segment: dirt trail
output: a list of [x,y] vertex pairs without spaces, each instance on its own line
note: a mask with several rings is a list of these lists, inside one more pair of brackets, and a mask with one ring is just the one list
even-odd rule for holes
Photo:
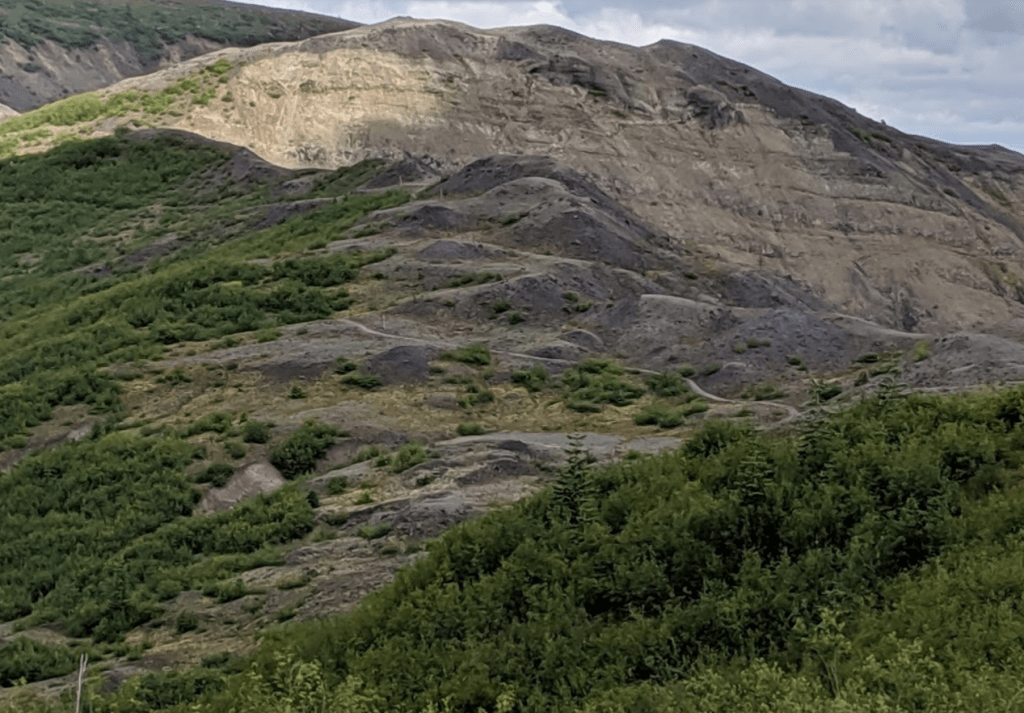
[[687,378],[686,381],[689,387],[700,396],[712,401],[731,404],[758,405],[783,409],[787,411],[788,415],[784,420],[778,423],[786,423],[802,416],[803,414],[800,410],[790,405],[774,401],[760,401],[750,402],[724,398],[710,393],[703,389],[691,379]]
[[[790,405],[774,401],[755,401],[751,402],[727,398],[715,395],[708,392],[695,383],[692,379],[686,378],[687,385],[698,395],[708,400],[718,403],[751,406],[759,406],[786,410],[788,416],[776,425],[787,423],[801,417],[804,413]],[[437,342],[414,337],[405,336],[376,330],[354,320],[342,318],[337,320],[338,323],[350,326],[365,334],[387,339],[396,339],[421,344],[437,346]],[[569,360],[531,355],[523,353],[503,350],[491,350],[495,355],[517,358],[545,363],[573,366],[576,362]],[[655,375],[661,373],[655,371],[639,368],[631,368],[631,371],[643,374]],[[441,345],[454,347],[455,345]]]

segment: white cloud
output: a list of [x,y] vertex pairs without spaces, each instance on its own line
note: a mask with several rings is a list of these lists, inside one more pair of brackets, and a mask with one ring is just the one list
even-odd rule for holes
[[557,25],[590,36],[643,47],[664,38],[690,43],[746,63],[794,85],[844,101],[862,113],[906,131],[959,143],[999,143],[1024,153],[1024,5],[1018,0],[689,0],[666,0],[637,4],[596,6],[582,0],[506,2],[491,0],[411,0],[376,2],[313,0],[269,0],[260,4],[318,12],[370,24],[396,16],[451,19],[481,28],[537,24]]

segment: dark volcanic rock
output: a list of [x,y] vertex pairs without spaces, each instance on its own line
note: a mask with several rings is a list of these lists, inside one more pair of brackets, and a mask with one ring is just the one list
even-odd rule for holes
[[430,362],[439,356],[440,350],[433,347],[416,345],[394,347],[367,360],[364,366],[367,372],[379,376],[385,385],[423,382],[429,378]]
[[408,158],[392,165],[365,184],[363,189],[377,189],[400,186],[406,183],[418,183],[436,180],[440,175],[436,170],[418,158]]

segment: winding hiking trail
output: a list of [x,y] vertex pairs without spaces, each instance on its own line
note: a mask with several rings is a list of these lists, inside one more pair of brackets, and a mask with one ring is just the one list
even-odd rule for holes
[[[690,378],[685,378],[686,384],[699,396],[716,403],[748,406],[760,406],[787,411],[787,417],[773,425],[779,426],[790,422],[803,416],[803,412],[791,405],[775,401],[750,401],[731,399],[715,395],[703,389]],[[352,327],[365,334],[381,338],[402,340],[413,343],[435,346],[458,347],[454,344],[447,344],[420,338],[389,333],[374,329],[352,319],[339,318],[336,323]],[[576,363],[569,360],[538,356],[517,352],[502,350],[491,350],[494,355],[523,359],[536,362],[572,366]],[[636,373],[655,375],[661,372],[631,367],[630,370]]]

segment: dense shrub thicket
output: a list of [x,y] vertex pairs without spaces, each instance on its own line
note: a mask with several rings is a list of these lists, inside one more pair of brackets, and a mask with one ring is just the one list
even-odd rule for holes
[[[280,632],[246,677],[228,682],[226,691],[200,708],[205,711],[254,711],[272,698],[296,701],[296,710],[419,711],[435,710],[600,711],[669,710],[890,711],[1010,710],[1022,694],[1024,617],[1015,607],[1024,590],[1024,493],[1018,483],[1024,437],[1024,390],[995,395],[951,398],[916,396],[876,398],[788,437],[762,435],[725,422],[711,422],[678,452],[593,471],[577,456],[553,487],[528,501],[451,530],[419,561],[350,615]],[[301,669],[323,690],[322,708],[304,707],[294,674]]]
[[[22,259],[27,255],[37,256],[29,265],[35,278],[60,274],[110,256],[114,252],[99,241],[80,240],[81,236],[95,230],[105,234],[136,218],[139,211],[151,209],[154,204],[190,200],[182,188],[188,178],[200,170],[220,166],[231,156],[226,150],[197,144],[189,145],[179,139],[164,137],[146,141],[127,141],[109,137],[59,146],[46,154],[24,156],[0,162],[0,198],[5,206],[0,218],[0,268],[7,274],[16,274],[27,265]],[[5,286],[4,293],[10,293],[12,288]]]
[[306,422],[277,447],[271,451],[270,461],[287,478],[291,479],[312,471],[319,459],[323,457],[334,443],[339,432],[333,427],[311,420]]
[[[19,624],[58,623],[62,632],[89,645],[115,646],[127,631],[161,616],[162,604],[184,590],[198,589],[222,602],[246,594],[237,581],[238,572],[279,561],[276,546],[307,534],[313,527],[311,499],[290,487],[214,516],[193,516],[198,481],[223,484],[233,467],[217,462],[191,477],[185,473],[201,451],[184,440],[209,431],[222,434],[233,427],[233,414],[213,413],[179,431],[146,438],[114,431],[120,414],[120,382],[103,371],[103,366],[159,357],[166,345],[185,340],[203,340],[328,316],[352,303],[343,286],[357,277],[361,267],[392,254],[312,253],[371,210],[409,199],[401,191],[357,197],[347,193],[383,167],[378,161],[321,175],[313,193],[335,197],[321,209],[263,230],[210,236],[203,226],[230,221],[234,212],[266,201],[266,186],[254,186],[239,196],[220,172],[230,153],[166,136],[141,141],[129,137],[68,144],[45,154],[0,162],[0,277],[0,448],[25,445],[27,429],[49,418],[55,406],[84,403],[109,416],[87,439],[27,456],[0,479],[0,622],[25,617]],[[48,645],[21,636],[0,645],[0,686],[67,673],[77,664],[78,646]],[[303,428],[272,451],[292,477],[309,469],[334,438],[332,429],[315,424]],[[155,679],[137,687],[140,698],[163,705],[208,689],[220,674]],[[126,234],[133,250],[172,234],[187,236],[193,245],[154,262],[119,260]],[[270,442],[272,423],[244,422],[242,436],[253,444]],[[101,270],[67,273],[100,260]],[[179,620],[176,627],[195,628],[200,622]]]
[[0,687],[8,687],[23,681],[36,681],[71,673],[78,665],[78,657],[72,647],[47,645],[22,636],[0,646]]
[[[229,184],[210,192],[225,180],[218,172],[231,155],[223,150],[167,136],[146,140],[111,138],[65,145],[46,153],[0,162],[0,273],[0,333],[5,349],[0,359],[0,449],[15,445],[27,429],[49,418],[54,406],[87,402],[99,413],[117,411],[120,386],[98,370],[109,364],[159,357],[165,345],[212,338],[328,316],[353,302],[343,285],[356,277],[361,266],[387,258],[391,252],[304,256],[305,249],[324,245],[369,211],[407,201],[409,195],[397,190],[368,196],[344,193],[382,168],[376,161],[323,175],[315,190],[337,196],[320,209],[230,240],[210,233],[210,225],[223,226],[260,202],[266,187],[255,186],[244,197],[235,196]],[[188,236],[190,246],[146,268],[146,262],[117,260],[125,233],[138,251],[167,236]],[[99,267],[94,276],[72,271],[86,265]],[[252,263],[255,257],[271,258],[270,263]]]
[[0,479],[0,534],[0,620],[6,621],[32,613],[33,621],[62,621],[69,635],[109,641],[159,614],[159,601],[276,558],[267,548],[302,536],[312,529],[312,511],[304,495],[290,490],[248,502],[227,513],[210,516],[190,516],[198,497],[183,469],[195,456],[194,447],[175,438],[141,438],[119,432],[33,455]]

